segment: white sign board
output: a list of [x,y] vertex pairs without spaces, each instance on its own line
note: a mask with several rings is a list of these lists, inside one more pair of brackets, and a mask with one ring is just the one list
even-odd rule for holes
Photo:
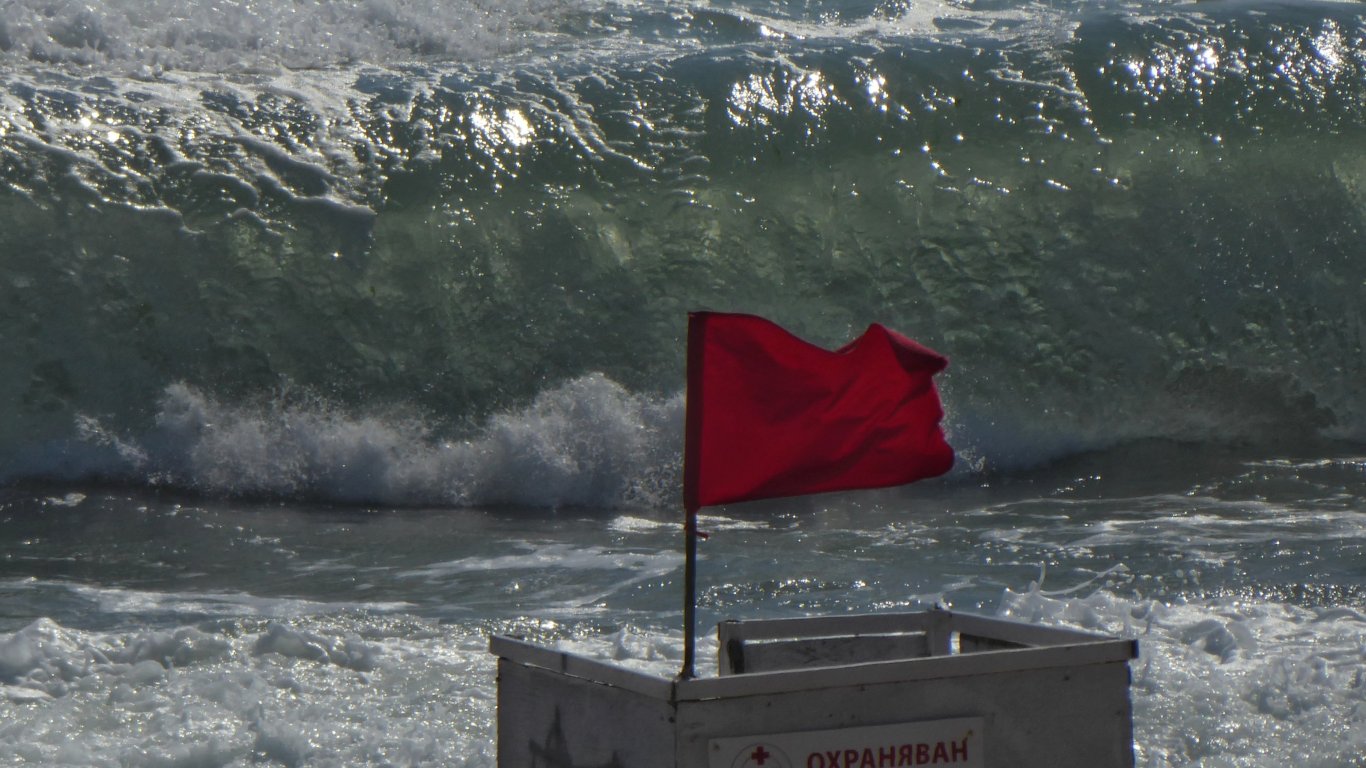
[[927,766],[953,766],[957,768],[983,768],[984,720],[979,717],[894,724],[877,726],[714,739],[710,741],[709,768],[893,768]]

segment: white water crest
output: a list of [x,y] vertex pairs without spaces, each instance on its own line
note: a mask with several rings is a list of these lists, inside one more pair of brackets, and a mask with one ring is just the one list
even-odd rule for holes
[[83,419],[80,438],[56,449],[57,472],[74,477],[94,475],[143,484],[193,489],[203,493],[405,505],[579,507],[662,506],[676,497],[681,474],[682,395],[658,399],[635,395],[601,375],[589,375],[545,391],[524,408],[495,415],[466,439],[442,437],[422,417],[398,414],[355,415],[317,398],[284,395],[255,405],[228,405],[185,385],[170,386],[164,394],[154,430],[138,438],[113,435],[93,419]]

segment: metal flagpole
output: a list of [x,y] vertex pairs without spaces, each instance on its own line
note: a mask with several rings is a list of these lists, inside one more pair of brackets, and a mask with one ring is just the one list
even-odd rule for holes
[[683,500],[686,514],[685,520],[684,621],[684,657],[679,679],[695,678],[697,540],[699,536],[697,528],[697,513],[700,506],[697,493],[700,473],[703,382],[702,372],[705,343],[705,314],[689,313],[687,340],[687,383],[685,403],[685,434],[683,464]]
[[696,574],[697,544],[696,511],[688,510],[685,526],[685,555],[684,588],[685,597],[683,618],[684,628],[683,666],[679,676],[680,680],[695,678],[696,617]]

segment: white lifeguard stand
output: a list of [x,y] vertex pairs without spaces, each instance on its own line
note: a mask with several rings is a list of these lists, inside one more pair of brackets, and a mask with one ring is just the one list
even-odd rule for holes
[[934,609],[924,612],[721,623],[718,628],[719,676],[671,680],[498,635],[491,638],[491,652],[498,656],[497,766],[505,768],[874,768],[932,765],[1004,768],[1133,768],[1129,661],[1138,655],[1137,641]]

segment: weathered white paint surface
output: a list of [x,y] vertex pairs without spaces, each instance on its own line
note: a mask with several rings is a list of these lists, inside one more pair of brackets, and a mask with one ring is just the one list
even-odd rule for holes
[[[766,736],[847,730],[850,737],[884,726],[952,721],[980,723],[980,765],[1019,768],[1132,768],[1133,760],[1128,661],[1137,655],[1134,642],[934,610],[923,613],[756,622],[726,622],[720,628],[722,677],[670,681],[503,637],[492,638],[491,650],[499,656],[499,768],[714,768],[716,744],[763,743]],[[841,751],[841,768],[891,765],[954,764],[942,761],[919,762],[919,748],[866,754]],[[829,752],[816,758],[811,752],[783,758],[801,761],[800,768],[831,768]],[[762,768],[779,766],[760,749],[754,763]],[[736,671],[736,655],[751,663]]]

